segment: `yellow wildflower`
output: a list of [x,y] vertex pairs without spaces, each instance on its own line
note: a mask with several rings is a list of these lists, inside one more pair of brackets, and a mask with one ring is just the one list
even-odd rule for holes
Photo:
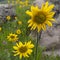
[[5,18],[9,21],[11,18],[12,17],[8,16]]
[[55,13],[54,11],[53,13],[52,9],[54,8],[54,6],[52,3],[49,7],[49,3],[47,1],[44,5],[43,3],[41,8],[38,8],[38,6],[31,6],[31,11],[27,10],[26,12],[30,17],[31,15],[31,19],[29,20],[28,21],[29,24],[28,27],[31,27],[31,30],[35,30],[37,27],[38,33],[41,29],[46,30],[46,23],[48,26],[52,26],[52,21],[56,21],[55,20],[53,17]]
[[2,30],[1,26],[0,28],[0,32]]
[[8,0],[8,5],[10,2],[10,0]]
[[34,46],[31,42],[30,40],[29,42],[25,42],[24,45],[22,42],[16,43],[16,46],[13,46],[13,49],[16,51],[12,51],[15,53],[14,56],[19,55],[20,59],[23,57],[29,57],[29,54],[30,56],[33,51],[32,49]]
[[21,34],[21,30],[19,29],[17,29],[16,32],[17,34]]
[[11,33],[10,33],[8,37],[7,35],[7,38],[8,40],[13,42],[18,40],[18,36],[17,38],[18,35]]
[[20,25],[22,24],[22,21],[20,21],[16,22]]
[[17,17],[14,18],[17,20]]
[[28,6],[28,1],[25,1],[25,5]]

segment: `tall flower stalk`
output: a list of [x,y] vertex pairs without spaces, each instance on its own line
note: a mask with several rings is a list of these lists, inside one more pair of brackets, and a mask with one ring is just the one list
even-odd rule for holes
[[42,30],[41,30],[39,34],[37,31],[37,35],[36,46],[36,51],[35,56],[35,60],[37,59],[38,48],[38,44],[41,38]]

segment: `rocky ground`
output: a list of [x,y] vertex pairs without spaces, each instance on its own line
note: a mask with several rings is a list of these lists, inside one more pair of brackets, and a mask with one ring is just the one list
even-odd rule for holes
[[0,4],[0,25],[2,25],[5,21],[6,23],[6,16],[11,16],[12,17],[16,15],[15,13],[14,6],[13,7],[10,3],[10,5],[6,4]]

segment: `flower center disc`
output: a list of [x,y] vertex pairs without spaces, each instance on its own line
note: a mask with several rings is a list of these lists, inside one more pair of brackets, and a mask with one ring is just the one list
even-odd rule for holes
[[45,22],[46,18],[46,16],[42,13],[38,13],[34,18],[34,22],[38,23],[36,24],[41,24]]
[[19,49],[21,53],[25,53],[27,51],[27,47],[25,45],[23,48],[23,46]]
[[12,39],[16,37],[15,36],[11,36]]

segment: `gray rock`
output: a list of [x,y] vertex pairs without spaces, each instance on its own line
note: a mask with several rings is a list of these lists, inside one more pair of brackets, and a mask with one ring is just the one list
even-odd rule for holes
[[42,0],[35,0],[33,4],[38,5],[40,8],[42,4],[43,3],[46,1]]
[[54,55],[52,56],[60,55],[60,49],[52,51],[49,51],[43,52],[43,55]]
[[14,6],[10,4],[11,5],[5,4],[0,4],[0,25],[6,21],[6,16],[11,16],[11,17],[16,15],[14,8]]
[[59,30],[60,32],[60,28],[50,27],[52,28],[48,28],[47,31],[42,33],[41,40],[40,42],[41,46],[44,46],[48,48],[52,48],[57,45],[60,44],[60,38],[59,40],[60,35]]

